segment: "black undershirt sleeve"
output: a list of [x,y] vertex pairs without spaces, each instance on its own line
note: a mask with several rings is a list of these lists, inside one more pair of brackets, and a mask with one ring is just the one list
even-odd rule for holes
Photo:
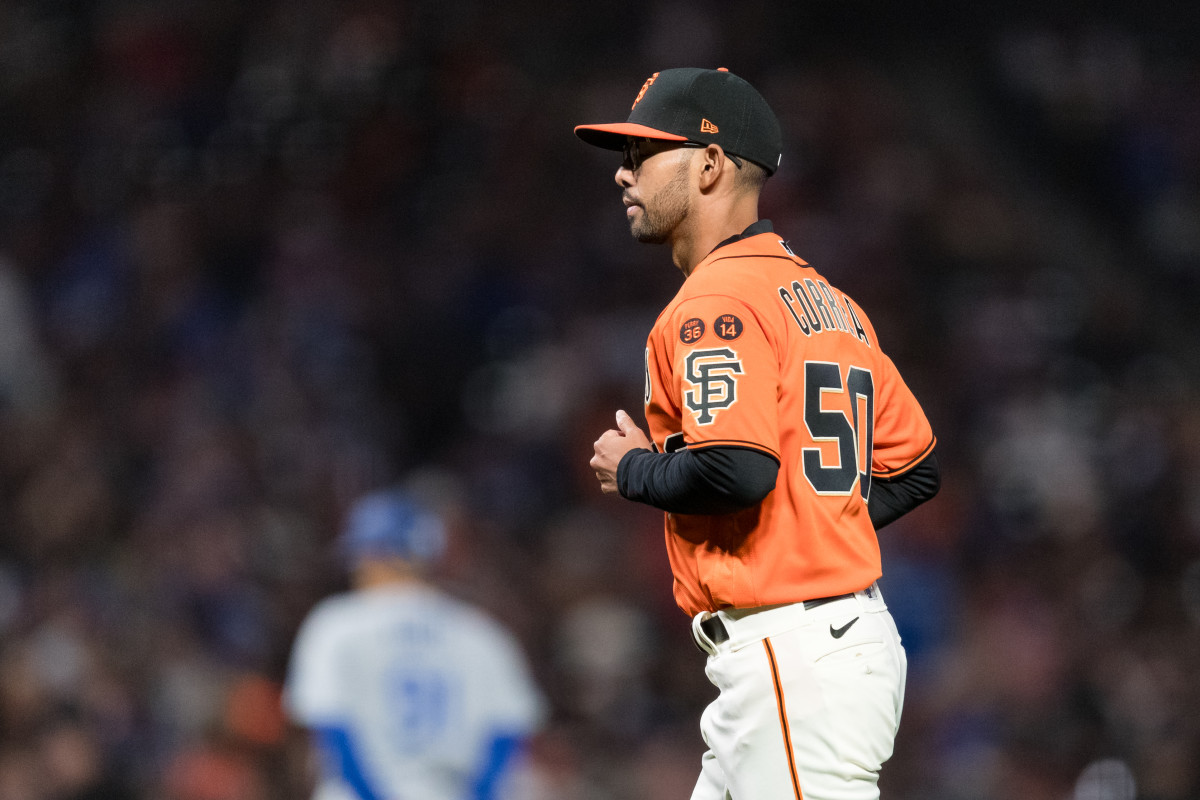
[[628,499],[644,503],[671,513],[716,515],[741,511],[762,501],[775,486],[779,463],[767,454],[747,448],[715,446],[696,450],[685,449],[670,453],[656,453],[644,449],[632,450],[624,456],[618,466],[617,483],[621,495]]
[[[779,463],[765,453],[740,447],[707,447],[702,450],[681,450],[671,453],[657,453],[646,450],[631,450],[621,459],[617,469],[617,486],[623,497],[669,512],[696,515],[719,515],[743,510],[759,503],[775,488],[775,480],[779,473]],[[903,475],[889,479],[878,477],[871,481],[871,494],[866,508],[877,531],[936,495],[942,484],[936,453],[932,452]]]
[[915,466],[901,475],[891,479],[872,478],[868,504],[869,515],[876,530],[894,521],[937,494],[940,488],[940,472],[935,454],[933,451]]
[[[699,450],[682,450],[666,455],[643,449],[633,450],[625,455],[618,466],[617,483],[622,496],[672,513],[717,515],[738,512],[761,502],[774,487],[779,463],[761,451],[734,447],[712,447]],[[867,511],[877,531],[935,496],[940,488],[940,472],[935,453],[931,454],[902,475],[892,479],[873,478]]]

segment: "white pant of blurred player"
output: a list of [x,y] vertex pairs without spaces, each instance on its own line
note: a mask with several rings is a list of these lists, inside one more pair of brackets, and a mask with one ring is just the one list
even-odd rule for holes
[[[806,609],[803,603],[700,614],[693,620],[693,635],[708,656],[706,675],[721,692],[702,714],[701,729],[708,748],[691,800],[871,800],[879,797],[878,776],[881,765],[891,756],[903,704],[907,662],[896,627],[876,585],[850,596]],[[715,615],[729,638],[716,644],[701,623]]]

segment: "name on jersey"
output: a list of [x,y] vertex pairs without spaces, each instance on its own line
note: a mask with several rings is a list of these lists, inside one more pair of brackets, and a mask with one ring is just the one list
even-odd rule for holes
[[807,278],[800,280],[795,280],[788,286],[779,287],[778,294],[793,319],[805,336],[835,331],[853,334],[868,347],[872,346],[868,336],[852,305],[844,295],[838,297],[824,280]]

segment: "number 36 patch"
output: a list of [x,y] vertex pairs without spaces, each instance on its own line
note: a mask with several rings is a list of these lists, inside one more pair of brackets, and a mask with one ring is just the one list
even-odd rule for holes
[[743,373],[742,364],[735,351],[729,348],[695,350],[686,357],[685,364],[683,399],[685,406],[694,413],[697,424],[708,425],[714,421],[716,412],[731,407],[737,400],[737,377]]

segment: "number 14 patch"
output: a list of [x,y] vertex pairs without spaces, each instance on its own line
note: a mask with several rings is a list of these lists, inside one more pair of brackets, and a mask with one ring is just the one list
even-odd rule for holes
[[713,328],[716,335],[720,338],[727,341],[735,340],[741,336],[743,329],[743,323],[737,316],[730,314],[723,314],[713,321]]

